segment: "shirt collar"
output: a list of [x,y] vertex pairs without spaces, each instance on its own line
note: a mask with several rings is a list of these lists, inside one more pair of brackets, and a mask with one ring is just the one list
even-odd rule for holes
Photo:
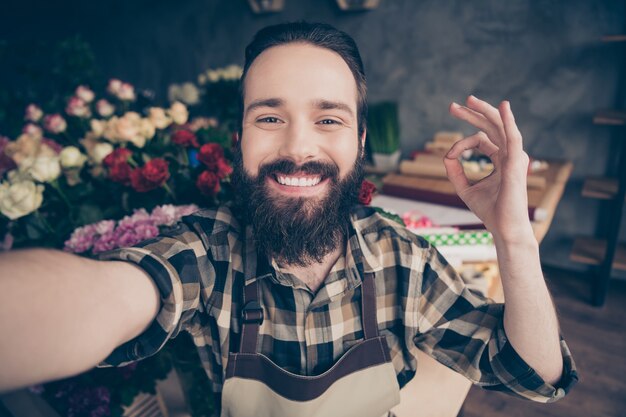
[[[376,254],[374,245],[370,246],[365,238],[365,234],[371,233],[373,228],[372,219],[374,212],[371,208],[356,205],[350,214],[350,223],[348,229],[345,252],[332,267],[331,272],[339,272],[336,268],[340,268],[342,263],[345,267],[347,283],[346,290],[350,290],[358,286],[364,273],[373,273],[383,270]],[[269,260],[264,254],[259,254],[255,244],[252,227],[248,225],[245,229],[245,238],[243,245],[242,261],[246,284],[256,279],[269,278],[279,274],[280,269],[273,259]],[[304,285],[301,281],[295,282],[286,274],[281,273],[282,277],[274,277],[280,281],[286,279],[288,284],[293,286]]]

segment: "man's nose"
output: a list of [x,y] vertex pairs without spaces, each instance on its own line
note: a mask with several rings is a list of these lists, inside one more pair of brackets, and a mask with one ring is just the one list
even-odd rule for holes
[[293,122],[285,132],[281,147],[279,151],[279,156],[291,160],[298,165],[300,165],[308,161],[313,160],[317,157],[319,150],[316,140],[316,135],[313,129],[309,128],[306,123],[297,122]]

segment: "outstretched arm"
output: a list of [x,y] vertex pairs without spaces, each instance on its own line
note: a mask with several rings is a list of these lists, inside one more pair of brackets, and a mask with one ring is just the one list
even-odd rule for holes
[[[534,236],[528,214],[527,187],[526,180],[529,158],[523,149],[521,136],[507,101],[502,102],[497,109],[486,102],[470,96],[465,107],[452,102],[450,113],[455,117],[468,122],[480,130],[477,134],[461,139],[453,146],[444,159],[448,177],[455,187],[457,194],[482,221],[494,237],[505,298],[504,327],[507,336],[515,350],[548,383],[555,384],[560,380],[563,370],[563,361],[560,347],[558,323],[554,307],[544,280],[540,264],[538,244]],[[489,176],[474,184],[470,184],[458,159],[461,153],[468,149],[477,149],[490,157],[494,165],[494,170]]]
[[156,315],[160,304],[158,291],[153,282],[143,270],[127,262],[102,262],[55,250],[40,249],[10,251],[0,254],[0,375],[0,392],[8,391],[34,384],[76,375],[95,366],[112,352],[115,347],[142,333]]

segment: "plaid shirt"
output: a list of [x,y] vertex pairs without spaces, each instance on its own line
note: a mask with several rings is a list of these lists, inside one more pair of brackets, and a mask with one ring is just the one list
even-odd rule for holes
[[495,303],[468,289],[459,275],[428,241],[379,215],[373,209],[360,206],[353,209],[345,253],[336,263],[318,291],[314,293],[296,276],[281,271],[276,264],[257,254],[250,225],[243,228],[226,206],[197,212],[155,237],[132,247],[113,250],[100,255],[100,259],[134,262],[148,272],[160,290],[161,308],[151,326],[142,334],[115,349],[99,366],[121,366],[154,354],[183,329],[191,334],[215,393],[221,392],[229,353],[238,347],[240,329],[238,318],[243,280],[259,280],[265,319],[260,328],[257,350],[288,371],[303,375],[315,375],[326,371],[353,345],[363,338],[360,315],[361,277],[362,272],[373,272],[375,279],[379,333],[386,336],[400,387],[404,386],[415,374],[417,367],[416,353],[418,348],[482,387],[541,402],[551,402],[562,398],[577,381],[575,366],[566,343],[560,340],[565,372],[556,387],[546,383],[515,351],[508,340],[503,327],[503,305]]

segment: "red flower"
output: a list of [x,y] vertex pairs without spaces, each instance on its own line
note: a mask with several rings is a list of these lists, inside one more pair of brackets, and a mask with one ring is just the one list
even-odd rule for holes
[[363,180],[359,193],[358,199],[361,204],[365,205],[369,205],[371,202],[373,193],[376,191],[376,186],[371,182],[367,180]]
[[130,175],[131,184],[134,189],[139,192],[145,192],[153,190],[164,184],[170,176],[168,168],[168,163],[163,159],[159,158],[155,158],[146,163],[143,167],[134,169]]
[[208,169],[215,172],[218,168],[218,162],[224,158],[224,154],[223,149],[219,144],[215,143],[209,143],[202,146],[198,152],[197,159],[202,163],[207,166]]
[[128,160],[132,154],[132,151],[126,148],[117,148],[105,157],[103,161],[107,167],[111,167],[115,165],[123,163],[127,163]]
[[216,172],[217,176],[221,179],[223,179],[228,176],[233,172],[233,169],[225,158],[223,158],[217,161],[217,168]]
[[178,145],[186,147],[192,146],[197,148],[199,145],[196,135],[192,131],[184,129],[179,129],[174,132],[172,136],[172,142]]
[[128,163],[124,162],[122,163],[117,163],[109,167],[109,177],[112,181],[124,184],[125,185],[130,185],[130,177],[132,169]]
[[215,196],[220,190],[220,178],[213,172],[204,170],[198,177],[196,183],[197,188],[204,194],[208,196]]

